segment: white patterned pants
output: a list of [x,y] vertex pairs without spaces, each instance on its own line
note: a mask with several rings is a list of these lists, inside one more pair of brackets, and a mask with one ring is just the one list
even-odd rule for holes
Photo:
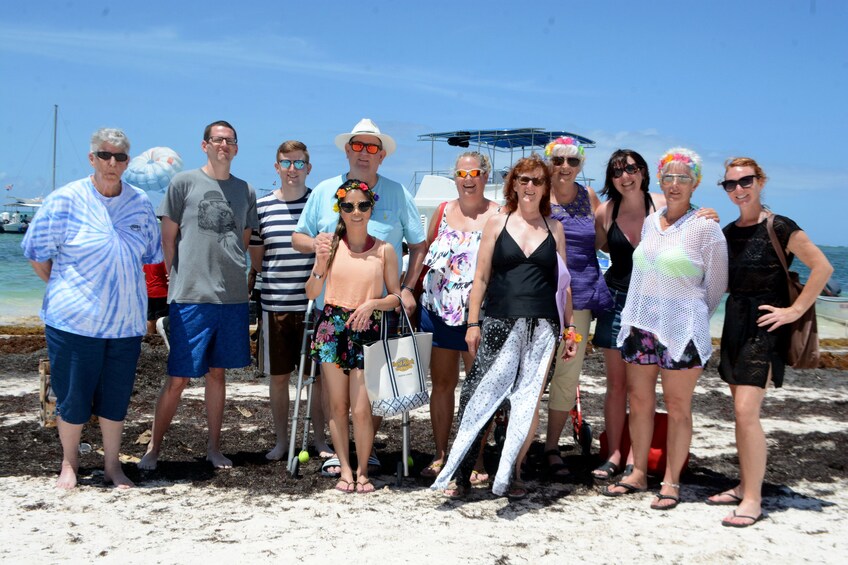
[[458,432],[446,463],[431,488],[441,490],[446,488],[456,473],[457,484],[467,486],[478,453],[470,448],[480,444],[489,422],[499,407],[508,399],[511,406],[506,438],[492,489],[496,495],[504,495],[508,490],[517,457],[527,437],[536,411],[541,390],[546,378],[559,335],[559,325],[555,320],[532,318],[486,318],[483,322],[481,344],[469,375],[469,386],[476,386],[463,410]]

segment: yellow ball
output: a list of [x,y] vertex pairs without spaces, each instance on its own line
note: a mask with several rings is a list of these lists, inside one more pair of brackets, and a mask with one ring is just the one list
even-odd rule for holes
[[302,463],[306,463],[309,461],[310,457],[308,452],[304,450],[300,452],[298,456],[298,460]]

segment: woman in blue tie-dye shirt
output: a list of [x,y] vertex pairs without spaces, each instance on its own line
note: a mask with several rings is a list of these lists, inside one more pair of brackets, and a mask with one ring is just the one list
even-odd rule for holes
[[98,415],[103,439],[105,481],[122,489],[134,486],[123,472],[118,457],[124,421],[133,387],[142,337],[146,331],[145,321],[147,297],[142,265],[162,261],[161,236],[152,205],[143,191],[123,182],[121,176],[128,164],[129,141],[122,130],[103,128],[92,135],[89,160],[94,170],[92,175],[64,186],[49,195],[35,216],[22,242],[23,252],[47,287],[41,311],[51,366],[51,384],[57,399],[57,424],[63,451],[63,459],[57,487],[71,489],[77,484],[78,450],[83,425],[94,415]]

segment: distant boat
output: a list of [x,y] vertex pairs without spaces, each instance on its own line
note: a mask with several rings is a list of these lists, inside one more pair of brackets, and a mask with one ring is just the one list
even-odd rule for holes
[[818,318],[822,318],[844,325],[848,326],[848,297],[841,297],[819,296],[816,301],[816,313]]

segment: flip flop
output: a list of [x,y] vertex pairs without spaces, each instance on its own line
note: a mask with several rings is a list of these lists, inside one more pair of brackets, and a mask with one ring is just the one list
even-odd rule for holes
[[509,501],[518,501],[524,499],[528,496],[529,492],[526,486],[522,481],[518,480],[514,480],[511,484],[507,493],[507,497]]
[[592,471],[593,478],[600,480],[611,480],[621,472],[621,468],[617,465],[608,460],[605,463]]
[[[736,495],[731,491],[724,491],[726,492],[719,493],[710,497],[705,500],[705,504],[713,506],[718,506],[731,505],[735,506],[740,504],[742,502],[742,498],[741,498]],[[717,497],[729,497],[731,500],[713,500]]]
[[[679,496],[658,494],[654,496],[656,496],[656,501],[651,503],[650,508],[654,510],[658,510],[662,511],[674,509],[680,502]],[[657,503],[664,500],[669,500],[673,501],[672,504],[662,505]]]
[[[367,479],[363,482],[356,481],[355,486],[355,492],[362,494],[369,494],[375,492],[375,488],[370,479],[365,478]],[[370,486],[370,489],[365,487]]]
[[350,494],[356,492],[356,483],[342,479],[340,479],[335,487],[335,490],[339,491],[346,494]]
[[[601,494],[608,497],[615,497],[646,492],[648,488],[642,488],[619,481],[601,490]],[[608,489],[616,487],[624,488],[625,492],[613,492]]]
[[[444,465],[444,463],[435,461],[420,471],[419,476],[427,478],[436,478],[440,472]],[[369,465],[370,463],[370,457],[369,459]]]
[[[559,449],[552,449],[544,452],[543,454],[546,467],[546,472],[550,478],[563,478],[569,475],[568,465],[563,462]],[[558,463],[551,463],[549,458],[554,456],[556,457],[561,461]]]
[[470,480],[470,484],[474,487],[482,486],[488,484],[490,478],[489,474],[483,471],[472,470]]
[[737,514],[735,510],[731,513],[733,518],[738,518],[750,520],[752,521],[749,523],[735,523],[727,519],[722,520],[721,525],[727,527],[744,528],[752,526],[758,522],[766,518],[765,514],[761,513],[755,517],[753,516]]
[[443,492],[444,496],[450,499],[456,500],[460,500],[465,499],[468,493],[468,489],[464,486],[460,485],[454,481],[451,481],[448,486]]
[[334,472],[330,472],[328,469],[332,467],[340,467],[340,460],[336,457],[331,457],[323,462],[320,472],[322,476],[332,478],[339,478],[341,475],[341,471]]

